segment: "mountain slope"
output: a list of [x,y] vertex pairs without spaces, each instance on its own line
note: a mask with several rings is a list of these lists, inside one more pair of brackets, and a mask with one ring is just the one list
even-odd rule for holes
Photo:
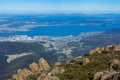
[[[50,70],[49,64],[45,61],[47,60],[41,59],[38,62],[38,64],[36,63],[29,64],[33,66],[31,68],[30,65],[28,70],[24,69],[20,70],[19,69],[16,75],[15,73],[12,77],[12,80],[45,80],[119,80],[120,78],[120,46],[113,45],[115,46],[110,46],[98,48],[96,48],[88,52],[88,54],[83,55],[85,56],[80,56],[72,59],[68,61],[63,64],[59,63],[61,62],[56,62],[52,68]],[[27,76],[26,76],[22,74],[27,73]],[[43,65],[45,66],[40,66]]]
[[[95,33],[90,36],[89,35],[92,33],[88,33],[86,34],[87,36],[84,36],[85,34],[81,36],[73,36],[72,38],[70,37],[66,37],[61,39],[56,37],[58,40],[54,39],[56,40],[52,41],[53,43],[55,42],[54,46],[50,42],[48,38],[48,42],[46,42],[47,40],[40,42],[18,42],[12,41],[14,42],[6,41],[0,42],[0,63],[1,61],[0,68],[0,79],[4,79],[2,78],[7,77],[14,73],[20,68],[28,67],[28,65],[34,61],[36,62],[42,57],[47,60],[50,65],[54,65],[52,64],[57,61],[65,62],[65,61],[73,58],[79,56],[83,55],[83,54],[88,52],[88,51],[97,47],[101,47],[109,45],[115,45],[120,44],[120,35],[119,31],[120,29],[111,29],[113,30],[104,31],[104,32],[99,34],[95,34]],[[10,58],[9,57],[5,55],[13,56],[12,57],[16,55],[22,55],[24,53],[29,53],[25,56],[17,57],[9,63],[6,61]],[[50,48],[45,48],[45,46],[49,46],[45,44],[48,43],[50,44]],[[56,49],[60,49],[58,50],[57,50],[53,47],[55,46],[60,46]],[[28,55],[28,54],[32,52],[33,54]],[[69,54],[64,54],[67,52]],[[108,32],[109,32],[109,34],[105,33]],[[51,36],[50,38],[52,38]],[[115,33],[116,32],[118,33]]]

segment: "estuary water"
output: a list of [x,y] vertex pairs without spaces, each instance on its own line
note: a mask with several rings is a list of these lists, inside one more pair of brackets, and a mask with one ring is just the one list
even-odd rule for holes
[[[9,36],[20,35],[37,36],[67,36],[71,35],[75,36],[78,35],[83,32],[89,32],[102,31],[111,29],[116,28],[120,28],[120,15],[74,15],[70,14],[72,15],[46,15],[48,16],[44,15],[43,17],[43,14],[41,18],[40,14],[38,18],[38,15],[26,16],[13,16],[9,18],[7,18],[9,21],[10,26],[10,30],[12,30],[11,28],[15,29],[12,27],[18,25],[18,21],[19,23],[19,25],[23,25],[27,23],[28,25],[28,21],[31,25],[31,23],[35,22],[41,26],[39,26],[35,27],[34,25],[32,28],[29,29],[28,27],[28,31],[17,31],[9,33],[8,33],[5,31],[4,33],[0,33],[0,36]],[[46,26],[42,26],[41,25],[42,24],[47,24]],[[15,23],[14,25],[10,25],[14,23]],[[8,25],[7,29],[9,27]],[[17,29],[17,27],[14,28]],[[8,24],[7,21],[6,23]],[[60,24],[58,25],[55,24]]]

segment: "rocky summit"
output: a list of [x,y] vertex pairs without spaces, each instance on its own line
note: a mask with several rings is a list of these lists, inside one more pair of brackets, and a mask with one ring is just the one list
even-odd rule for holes
[[46,60],[42,58],[39,59],[37,63],[35,62],[34,62],[29,65],[29,69],[25,68],[21,69],[18,70],[16,74],[13,74],[11,78],[7,79],[8,80],[120,80],[120,45],[116,46],[117,45],[111,45],[109,46],[103,47],[99,47],[92,50],[82,56],[77,57],[65,62],[66,63],[57,62],[56,61],[52,68],[50,66]]

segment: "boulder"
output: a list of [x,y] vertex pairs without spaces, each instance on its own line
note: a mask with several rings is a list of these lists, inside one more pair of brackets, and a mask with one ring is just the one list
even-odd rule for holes
[[95,52],[97,53],[101,53],[101,51],[102,53],[101,48],[97,47],[96,49],[95,47]]
[[13,80],[16,80],[18,76],[16,75],[18,74],[13,74],[12,77]]
[[115,50],[114,48],[115,51],[120,51],[120,44],[119,46],[115,46]]
[[75,58],[72,60],[79,61],[83,59],[83,58],[84,57],[80,56]]
[[105,51],[105,47],[103,47],[102,46],[101,51]]
[[85,65],[89,63],[91,61],[87,58],[83,58],[83,62],[82,60],[83,64],[84,65]]
[[94,50],[90,50],[89,53],[91,55],[95,54],[95,51]]
[[55,67],[62,65],[62,63],[60,62],[55,62],[54,64],[54,68]]
[[104,51],[110,52],[114,53],[116,51],[120,51],[120,45],[117,46],[113,45],[108,45],[110,46],[100,48],[98,47],[94,49],[89,51],[89,54],[92,55],[96,53],[100,53],[99,54],[103,52]]
[[113,70],[118,70],[120,67],[120,60],[115,59],[111,61],[110,64],[110,68]]
[[97,72],[94,76],[93,80],[114,80],[116,78],[114,76],[119,73],[115,71],[99,71],[101,72]]
[[90,50],[89,54],[92,55],[96,53],[101,53],[102,52],[101,48],[98,47],[92,50]]
[[40,69],[49,71],[51,69],[50,66],[46,60],[42,58],[40,58],[39,63]]
[[62,67],[56,67],[51,70],[51,74],[61,74],[65,72],[65,69]]
[[25,79],[21,76],[17,76],[17,78],[15,79],[12,80],[23,80]]
[[33,73],[29,70],[25,68],[19,71],[19,69],[17,73],[17,74],[23,76],[21,77],[26,77],[31,74]]
[[104,74],[101,70],[101,72],[97,72],[94,76],[93,80],[100,80],[101,76]]
[[35,73],[35,72],[39,72],[40,70],[40,69],[37,63],[34,62],[30,64],[29,67],[31,70],[31,71]]
[[105,51],[109,52],[113,52],[115,48],[115,46],[111,45],[110,45],[106,47],[105,50]]
[[115,77],[114,76],[118,73],[114,71],[109,71],[111,72],[106,72],[102,77],[101,75],[101,80],[115,80]]
[[12,80],[24,80],[24,78],[20,75],[13,74],[12,76]]
[[19,69],[17,72],[17,74],[13,74],[12,77],[13,80],[24,80],[28,75],[32,74],[32,72],[25,68],[23,69]]

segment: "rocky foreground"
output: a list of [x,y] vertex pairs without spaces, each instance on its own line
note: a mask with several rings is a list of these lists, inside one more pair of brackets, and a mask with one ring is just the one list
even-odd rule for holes
[[42,58],[37,62],[39,63],[34,62],[29,65],[29,69],[25,68],[23,69],[19,69],[16,74],[13,74],[11,78],[6,80],[120,80],[120,45],[118,46],[112,45],[114,46],[109,46],[100,48],[96,48],[92,50],[88,53],[82,56],[77,57],[71,60],[67,61],[64,63],[63,64],[59,62],[55,62],[54,66],[52,67],[50,67],[50,66],[46,60]]

